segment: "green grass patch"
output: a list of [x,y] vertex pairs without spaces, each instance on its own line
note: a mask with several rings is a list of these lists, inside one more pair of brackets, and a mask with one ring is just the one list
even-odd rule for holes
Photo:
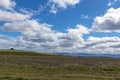
[[51,55],[47,53],[25,52],[27,51],[12,51],[6,50],[8,51],[3,50],[5,51],[0,51],[0,80],[120,80],[120,59],[106,58],[85,58],[69,57],[65,56]]

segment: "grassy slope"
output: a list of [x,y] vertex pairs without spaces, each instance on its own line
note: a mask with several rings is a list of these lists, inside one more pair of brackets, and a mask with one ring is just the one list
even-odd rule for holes
[[100,58],[82,58],[68,57],[62,56],[52,55],[41,53],[28,52],[20,51],[11,51],[7,50],[9,51],[0,51],[0,80],[120,80],[120,59]]

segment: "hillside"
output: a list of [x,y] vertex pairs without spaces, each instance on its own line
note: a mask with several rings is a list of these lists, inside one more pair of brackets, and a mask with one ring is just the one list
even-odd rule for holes
[[120,59],[114,58],[84,58],[61,56],[45,53],[28,52],[24,51],[15,51],[5,50],[1,50],[0,53],[0,80],[120,80]]
[[87,57],[85,58],[89,57],[93,58],[92,57],[105,58],[120,58],[120,54],[107,54],[109,53],[105,54],[97,54],[93,53],[95,54],[91,53],[57,53],[55,54],[67,56],[80,57]]

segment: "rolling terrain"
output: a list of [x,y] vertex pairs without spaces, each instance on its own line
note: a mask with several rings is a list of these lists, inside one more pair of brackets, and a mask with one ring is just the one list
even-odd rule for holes
[[105,58],[120,58],[120,54],[99,54],[87,53],[57,53],[55,54],[67,56],[80,57],[91,57],[92,59],[92,57]]
[[87,57],[86,58],[78,57],[63,56],[51,54],[45,53],[40,53],[23,51],[7,50],[1,50],[0,53],[0,80],[120,80],[120,59],[118,58],[109,58]]

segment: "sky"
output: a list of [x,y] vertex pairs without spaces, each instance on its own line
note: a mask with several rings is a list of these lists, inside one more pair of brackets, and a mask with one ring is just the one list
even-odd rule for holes
[[106,54],[120,54],[120,0],[28,0],[0,0],[0,49],[7,49],[14,48],[17,50],[25,50],[32,51],[45,52],[60,53],[64,52],[69,53],[85,53]]

